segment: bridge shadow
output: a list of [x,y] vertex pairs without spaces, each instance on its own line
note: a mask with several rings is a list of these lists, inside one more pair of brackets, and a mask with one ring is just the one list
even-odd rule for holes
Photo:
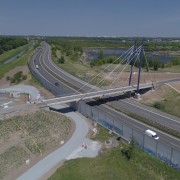
[[[124,95],[119,95],[115,96],[111,97],[113,96],[109,96],[103,97],[99,99],[95,98],[92,100],[87,100],[86,103],[91,106],[98,106],[102,104],[105,104],[109,102],[117,101],[129,98],[127,94],[122,94]],[[141,95],[147,92],[148,91],[150,90],[145,89],[147,90],[141,90],[139,91]],[[132,92],[131,95],[131,97],[134,97],[135,96],[135,92]]]
[[59,109],[54,108],[50,107],[49,106],[49,110],[56,111],[54,112],[59,112],[64,114],[72,112],[73,112],[76,110],[72,107],[66,107]]

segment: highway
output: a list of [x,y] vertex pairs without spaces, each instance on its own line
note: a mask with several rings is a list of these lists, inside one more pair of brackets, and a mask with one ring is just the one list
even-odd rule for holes
[[169,128],[178,131],[176,132],[180,132],[180,118],[177,117],[163,112],[159,111],[154,108],[148,107],[144,105],[139,103],[136,101],[129,99],[121,99],[119,100],[108,104],[112,104],[118,107],[120,107],[125,110],[127,110],[132,113],[144,118],[150,120],[153,118],[153,122],[154,121],[165,126]]
[[[85,84],[81,84],[79,87],[80,81],[76,84],[76,78],[71,78],[72,76],[67,73],[64,73],[61,69],[57,67],[55,71],[56,71],[56,77],[53,76],[50,72],[54,71],[55,68],[50,69],[51,67],[46,64],[46,62],[51,60],[50,55],[46,54],[51,51],[47,51],[48,47],[46,43],[43,48],[45,50],[41,52],[32,58],[31,65],[32,66],[34,66],[32,62],[33,61],[35,61],[40,64],[40,68],[37,71],[37,73],[41,74],[42,78],[50,83],[48,84],[51,85],[52,91],[56,91],[58,89],[62,89],[62,91],[66,94],[75,94],[78,92],[77,91],[72,89],[69,85],[67,85],[59,80],[57,76],[58,76],[59,76],[65,80],[65,76],[69,76],[66,78],[68,79],[68,83],[71,83],[79,88],[80,88]],[[149,128],[154,129],[154,128],[148,126],[140,122],[121,113],[114,110],[106,105],[100,105],[95,107],[102,112],[108,113],[108,116],[118,119],[128,125],[140,131],[145,132],[145,130]],[[165,142],[163,143],[169,144],[173,147],[180,149],[180,140],[165,133],[156,129],[154,130],[157,132],[160,137],[160,141]],[[59,88],[54,85],[55,81],[59,83]],[[153,119],[154,113],[150,112],[149,112],[152,119]],[[43,63],[47,65],[45,69]],[[169,121],[174,124],[169,118],[168,122]],[[166,118],[161,116],[161,119]],[[63,95],[63,92],[59,94]],[[49,68],[49,70],[46,69]],[[143,111],[142,108],[141,111]],[[140,110],[137,111],[140,112]]]
[[[162,125],[177,131],[179,132],[180,130],[180,118],[175,117],[170,115],[166,113],[162,113],[162,112],[146,106],[129,99],[119,99],[121,100],[115,102],[111,102],[113,105],[122,107],[132,113],[137,114],[140,116],[152,121],[162,124]],[[93,86],[88,84],[69,74],[58,67],[54,63],[51,59],[50,55],[51,51],[50,52],[50,47],[46,42],[44,45],[44,51],[45,49],[44,55],[42,60],[46,67],[47,72],[50,73],[56,72],[56,75],[62,78],[62,76],[64,81],[68,81],[69,83],[74,85],[78,88],[83,90],[85,92],[90,91],[101,90],[100,88],[96,88]],[[176,81],[180,81],[180,79],[176,79],[174,80],[168,80],[161,82],[157,82],[158,85],[165,83]],[[82,98],[76,98],[77,101],[81,99]],[[64,98],[68,101],[64,101],[69,103],[68,99]],[[84,94],[84,97],[89,98],[85,96]],[[78,97],[82,97],[81,95]]]

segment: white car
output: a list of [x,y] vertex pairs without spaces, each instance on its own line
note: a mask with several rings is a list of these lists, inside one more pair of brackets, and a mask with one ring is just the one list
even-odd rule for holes
[[150,137],[152,137],[157,140],[159,139],[159,135],[158,137],[157,134],[153,131],[149,129],[145,131],[145,134],[149,136]]

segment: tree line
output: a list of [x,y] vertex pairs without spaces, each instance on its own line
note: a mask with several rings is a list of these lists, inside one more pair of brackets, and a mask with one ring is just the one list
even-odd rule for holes
[[0,37],[0,54],[4,53],[6,51],[10,51],[8,50],[14,49],[18,47],[22,46],[28,43],[27,39],[26,39],[22,37]]

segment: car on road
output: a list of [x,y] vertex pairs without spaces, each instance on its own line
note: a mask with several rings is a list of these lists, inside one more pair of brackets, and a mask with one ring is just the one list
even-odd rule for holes
[[149,129],[148,128],[145,132],[146,135],[150,137],[152,137],[157,140],[159,139],[159,135],[158,137],[157,134],[153,131]]
[[39,69],[39,65],[35,64],[37,65],[35,65],[36,69]]
[[55,86],[59,86],[59,82],[58,84],[56,81]]

